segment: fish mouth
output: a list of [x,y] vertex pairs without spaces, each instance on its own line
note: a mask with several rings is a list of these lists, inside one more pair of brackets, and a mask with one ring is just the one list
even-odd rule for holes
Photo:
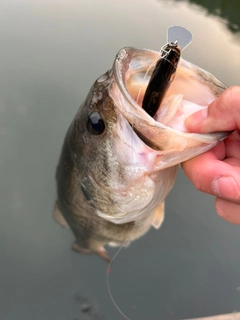
[[125,47],[119,51],[113,65],[113,70],[114,80],[111,85],[110,94],[114,102],[117,111],[119,111],[130,124],[135,132],[144,143],[151,148],[162,155],[170,155],[167,166],[171,166],[187,160],[208,150],[228,136],[229,132],[217,132],[206,134],[198,134],[188,132],[184,124],[185,118],[200,109],[205,108],[223,92],[227,87],[212,75],[206,71],[182,59],[180,59],[177,69],[176,75],[167,92],[154,117],[151,117],[142,107],[142,103],[145,92],[156,63],[159,58],[159,53],[148,49],[141,49],[130,47]]

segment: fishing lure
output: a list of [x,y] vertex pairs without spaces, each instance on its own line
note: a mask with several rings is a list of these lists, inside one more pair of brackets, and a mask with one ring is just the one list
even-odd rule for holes
[[174,42],[167,43],[162,49],[161,52],[161,57],[157,62],[147,87],[145,93],[143,100],[142,107],[150,116],[154,117],[154,116],[160,105],[169,87],[175,76],[176,71],[177,67],[181,54],[181,49],[179,45],[177,40]]

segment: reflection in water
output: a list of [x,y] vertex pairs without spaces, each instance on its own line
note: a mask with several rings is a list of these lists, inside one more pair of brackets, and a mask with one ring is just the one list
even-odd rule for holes
[[[239,19],[240,15],[240,1],[228,0],[217,0],[213,1],[205,0],[186,0],[189,2],[193,4],[195,4],[205,8],[208,12],[209,14],[216,15],[224,19],[227,26],[230,30],[231,32],[235,33],[240,31],[240,23]],[[175,0],[173,1],[179,2],[186,1],[182,0]]]

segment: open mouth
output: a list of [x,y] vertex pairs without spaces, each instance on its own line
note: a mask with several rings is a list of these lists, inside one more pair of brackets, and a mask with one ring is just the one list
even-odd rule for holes
[[139,137],[145,144],[158,152],[171,154],[169,153],[186,152],[182,156],[183,161],[204,152],[212,147],[220,140],[224,139],[229,133],[217,133],[201,134],[189,133],[184,123],[186,117],[199,110],[205,108],[225,90],[226,86],[206,71],[180,58],[174,77],[166,87],[159,106],[158,104],[153,113],[150,113],[143,107],[145,95],[154,72],[156,63],[159,59],[159,53],[151,50],[127,47],[120,50],[116,57],[113,65],[114,81],[110,93],[118,110],[130,124]]
[[[146,117],[146,112],[154,120],[167,126],[170,118],[177,118],[179,123],[182,119],[182,114],[186,114],[186,117],[200,109],[205,108],[223,92],[227,87],[209,73],[181,59],[180,60],[176,70],[174,79],[169,80],[169,75],[160,74],[160,81],[157,90],[162,94],[162,98],[158,103],[153,113],[149,112],[143,107],[144,102],[154,70],[159,58],[159,54],[153,51],[130,48],[124,48],[119,53],[120,58],[116,57],[116,62],[114,66],[114,74],[119,87],[124,97],[132,106],[134,111],[137,110],[139,115],[149,120],[149,117]],[[170,125],[174,129],[184,132],[186,128],[179,130],[178,126]],[[142,108],[142,112],[138,109]]]
[[[127,47],[120,50],[115,60],[113,67],[114,74],[117,85],[126,103],[123,104],[125,115],[133,118],[133,114],[152,123],[151,119],[166,126],[171,118],[177,118],[179,123],[183,113],[187,116],[203,108],[205,108],[223,92],[227,87],[208,72],[180,58],[178,65],[174,66],[174,78],[172,69],[170,77],[167,70],[159,68],[157,76],[159,79],[153,79],[156,84],[155,88],[149,88],[153,77],[156,70],[155,65],[160,61],[165,59],[159,59],[159,53],[151,50]],[[148,91],[152,94],[157,94],[161,97],[154,106],[154,111],[149,111],[145,102]],[[173,129],[184,132],[187,129],[180,130],[172,125]],[[147,102],[154,100],[150,97]],[[167,64],[171,66],[171,61]]]

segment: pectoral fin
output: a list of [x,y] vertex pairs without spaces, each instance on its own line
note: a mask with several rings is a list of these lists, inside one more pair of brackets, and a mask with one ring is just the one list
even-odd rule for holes
[[58,222],[62,227],[66,228],[69,228],[69,226],[67,222],[60,211],[58,207],[57,202],[56,202],[54,207],[53,216],[57,223]]
[[164,200],[156,209],[152,222],[152,226],[156,229],[158,229],[161,225],[164,219],[164,211],[165,205]]
[[103,246],[99,247],[96,251],[93,251],[89,249],[81,248],[77,242],[75,242],[72,247],[73,250],[81,254],[85,254],[86,255],[94,253],[98,255],[107,262],[110,263],[111,259],[108,254],[104,247]]

